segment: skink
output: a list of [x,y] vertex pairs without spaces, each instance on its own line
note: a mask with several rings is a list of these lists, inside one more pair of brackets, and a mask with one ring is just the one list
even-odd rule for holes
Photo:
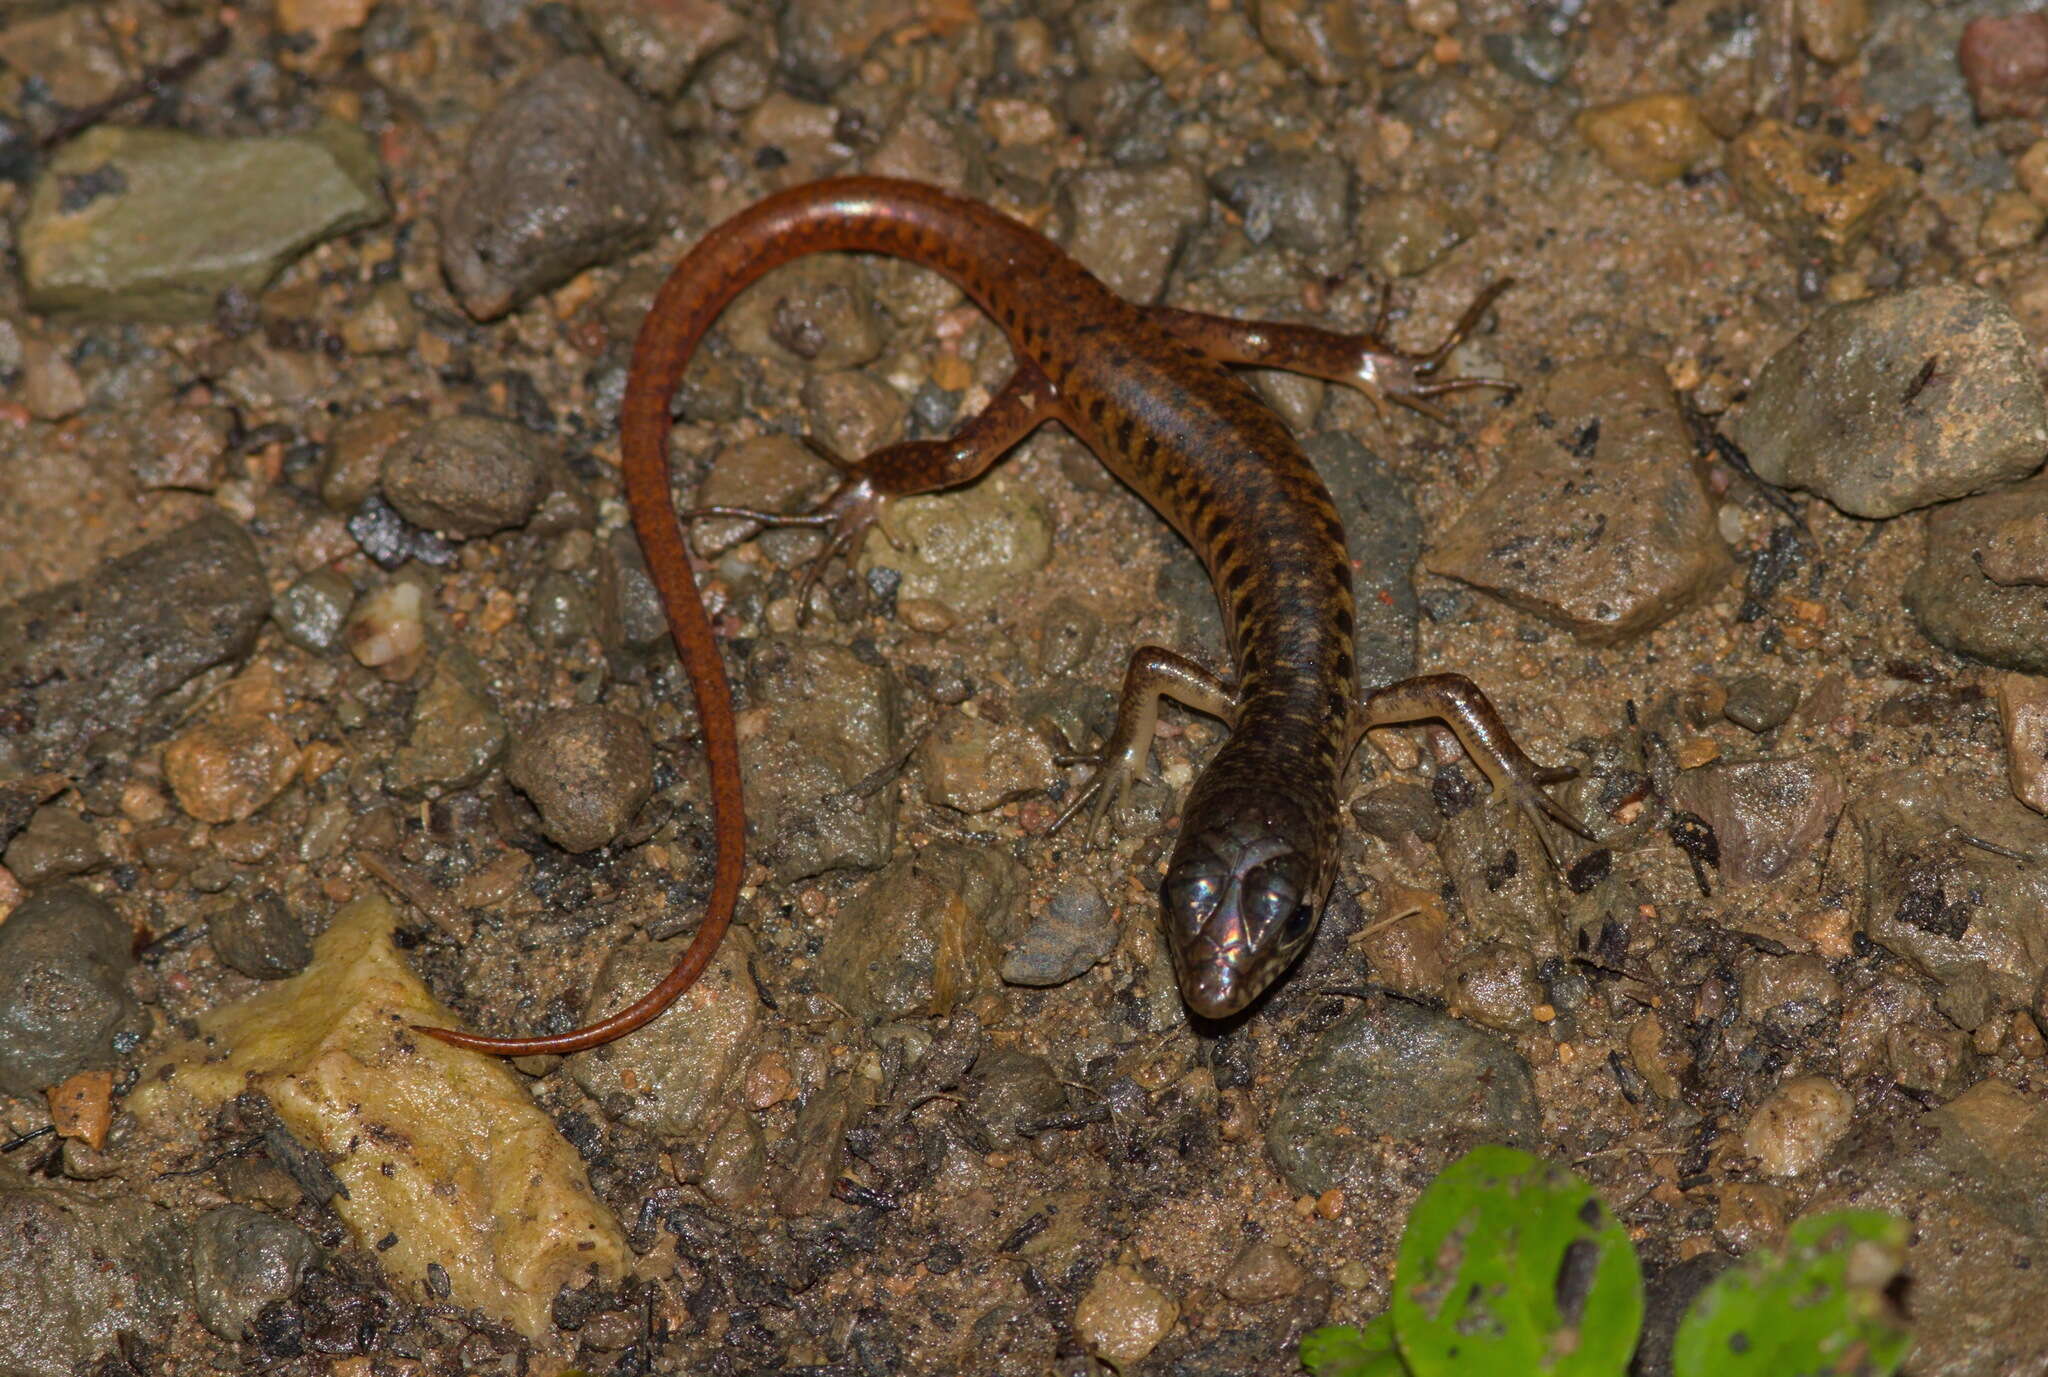
[[1007,387],[950,439],[895,443],[859,461],[817,513],[796,518],[727,507],[694,512],[819,525],[831,532],[830,555],[850,548],[888,499],[968,483],[1039,424],[1058,419],[1162,514],[1202,558],[1221,603],[1234,668],[1231,681],[1166,648],[1140,645],[1131,656],[1115,727],[1060,821],[1088,810],[1091,833],[1144,764],[1163,695],[1227,722],[1231,734],[1193,784],[1161,889],[1164,930],[1187,1007],[1211,1020],[1236,1014],[1272,984],[1308,945],[1336,868],[1340,776],[1365,729],[1433,718],[1447,723],[1491,781],[1537,821],[1581,831],[1543,790],[1571,772],[1538,768],[1518,747],[1479,689],[1461,675],[1428,675],[1355,696],[1354,604],[1342,524],[1326,487],[1288,430],[1227,365],[1298,370],[1439,416],[1430,399],[1465,388],[1508,386],[1487,378],[1438,378],[1440,366],[1506,283],[1488,288],[1435,350],[1411,355],[1382,341],[1380,328],[1357,335],[1136,305],[1118,296],[1048,239],[988,207],[920,183],[848,177],[796,187],[762,200],[705,237],[666,279],[638,336],[622,412],[623,479],[633,520],[699,708],[711,786],[716,854],[708,913],[679,962],[655,988],[609,1017],[560,1035],[507,1039],[431,1027],[418,1030],[458,1046],[504,1055],[576,1052],[637,1029],[684,993],[710,962],[736,910],[744,852],[744,808],[730,688],[669,495],[670,402],[702,337],[739,291],[776,267],[812,252],[855,251],[894,255],[942,272],[1005,330],[1018,361]]

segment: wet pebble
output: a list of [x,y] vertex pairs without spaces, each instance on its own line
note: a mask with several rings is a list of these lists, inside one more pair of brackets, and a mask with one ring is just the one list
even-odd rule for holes
[[126,1042],[148,1030],[148,1020],[125,982],[133,963],[131,928],[105,902],[83,888],[65,885],[35,891],[0,924],[0,1091],[20,1097],[35,1096],[80,1071],[120,1066]]
[[1727,700],[1722,713],[1728,720],[1753,732],[1761,734],[1782,725],[1798,706],[1800,695],[1798,685],[1787,678],[1765,673],[1748,673],[1735,678],[1727,684]]
[[163,772],[180,807],[193,818],[212,823],[236,822],[251,816],[283,792],[299,772],[300,752],[288,731],[269,716],[252,712],[237,712],[188,728],[164,747]]
[[1697,102],[1687,93],[1668,92],[1639,96],[1585,110],[1577,118],[1577,129],[1612,172],[1654,187],[1704,167],[1719,154],[1720,142],[1704,119]]
[[1529,952],[1502,942],[1483,942],[1462,952],[1449,966],[1447,983],[1451,1012],[1481,1026],[1504,1032],[1523,1031],[1534,1027],[1539,1007],[1547,1005],[1544,987],[1537,978],[1534,959]]
[[1674,806],[1703,818],[1713,829],[1719,848],[1721,874],[1728,882],[1740,885],[1774,880],[1788,873],[1833,826],[1844,805],[1845,791],[1841,773],[1833,763],[1817,756],[1742,762],[1720,762],[1685,771],[1670,784]]
[[351,416],[336,427],[325,448],[319,480],[320,499],[333,511],[353,514],[378,488],[385,456],[419,427],[421,418],[409,408],[390,407]]
[[1420,785],[1398,782],[1377,787],[1354,802],[1350,809],[1361,828],[1391,845],[1399,845],[1411,837],[1432,842],[1441,832],[1442,818],[1428,789]]
[[666,100],[677,94],[704,58],[747,35],[748,25],[732,9],[716,0],[694,0],[681,4],[651,4],[641,0],[577,0],[575,11],[613,67],[654,98]]
[[524,524],[538,507],[549,476],[540,437],[516,422],[467,415],[438,418],[421,425],[385,452],[379,465],[382,495],[407,521],[422,528],[459,537],[477,537]]
[[1357,17],[1351,6],[1311,0],[1256,0],[1246,8],[1262,44],[1319,85],[1332,86],[1357,78],[1367,70],[1368,49],[1362,37]]
[[923,741],[918,754],[924,777],[924,796],[928,802],[972,814],[988,812],[1004,804],[1043,794],[1061,774],[1054,764],[1052,750],[1041,733],[1023,724],[998,725],[957,711],[944,718]]
[[644,242],[667,224],[673,187],[681,181],[674,151],[658,115],[592,58],[572,57],[559,61],[514,89],[476,125],[457,182],[442,193],[442,267],[467,311],[480,321],[498,318],[520,302]]
[[2007,758],[2008,776],[2014,796],[2037,812],[2048,813],[2048,678],[2009,673],[1999,677],[1997,696]]
[[366,591],[352,604],[342,626],[341,638],[358,664],[378,671],[383,678],[399,683],[412,677],[423,663],[427,650],[424,591],[416,580],[403,578]]
[[570,646],[596,633],[599,624],[597,608],[582,582],[572,574],[551,571],[536,581],[527,605],[525,623],[529,632],[541,646],[558,649]]
[[180,489],[209,492],[218,487],[226,472],[228,444],[236,421],[230,408],[216,405],[194,406],[168,401],[150,410],[142,419],[132,465],[138,484],[147,489]]
[[1122,1372],[1143,1359],[1171,1332],[1180,1315],[1177,1301],[1135,1265],[1121,1263],[1102,1269],[1074,1309],[1074,1333],[1093,1354]]
[[878,358],[886,342],[870,279],[853,260],[839,256],[811,256],[777,269],[743,291],[721,318],[719,329],[743,353],[831,372],[857,368]]
[[1219,1281],[1218,1288],[1228,1298],[1243,1305],[1264,1305],[1296,1294],[1306,1279],[1306,1273],[1283,1246],[1270,1240],[1259,1240],[1246,1245],[1229,1264]]
[[313,654],[325,654],[342,646],[344,626],[355,597],[354,588],[342,574],[324,567],[300,576],[275,598],[270,615],[286,640]]
[[322,1253],[317,1242],[305,1231],[277,1216],[237,1203],[207,1209],[192,1223],[189,1238],[193,1309],[202,1324],[220,1338],[236,1342],[250,1337],[258,1314],[266,1305],[290,1298]]
[[1467,213],[1439,197],[1403,192],[1391,192],[1369,196],[1356,218],[1361,252],[1365,261],[1384,277],[1414,276],[1426,271],[1472,234],[1475,223]]
[[506,761],[506,778],[534,802],[549,838],[572,853],[583,853],[608,844],[620,835],[652,796],[654,755],[647,729],[635,718],[602,706],[583,706],[554,710],[517,736]]
[[1168,274],[1190,232],[1206,220],[1208,197],[1199,175],[1180,163],[1169,162],[1150,167],[1089,168],[1062,179],[1057,203],[1065,228],[1064,247],[1121,295],[1138,302],[1157,302],[1164,290]]
[[857,462],[902,434],[909,409],[904,397],[890,384],[861,370],[813,372],[804,380],[802,399],[812,431],[827,452]]
[[857,566],[864,576],[877,568],[891,568],[902,574],[901,596],[941,600],[965,616],[977,616],[1013,597],[1015,589],[1051,560],[1053,528],[1050,510],[1035,490],[1023,482],[996,477],[956,491],[898,499],[885,508],[880,525],[885,538],[865,541]]
[[[2048,866],[2033,858],[2048,854],[2048,822],[2012,798],[2004,782],[1959,770],[1940,775],[1906,768],[1869,781],[1849,809],[1864,850],[1864,932],[1874,941],[1901,956],[1937,984],[1937,1005],[1960,1027],[1974,1030],[1998,1015],[2029,1007],[2048,961]],[[1985,842],[2024,859],[1994,853],[1975,843]]]
[[2048,610],[2038,588],[2027,584],[2003,585],[1989,577],[1977,556],[1992,549],[2013,527],[2048,520],[2048,479],[2037,477],[2011,487],[1937,507],[1926,519],[1926,558],[1907,580],[1903,597],[1921,631],[1936,644],[2006,669],[2032,674],[2048,674]]
[[[717,1127],[738,1097],[739,1080],[757,1052],[763,1008],[747,962],[754,948],[742,929],[730,932],[702,977],[668,1010],[633,1036],[570,1057],[568,1067],[577,1084],[627,1124],[669,1137],[700,1139]],[[631,942],[613,951],[601,968],[584,1013],[594,1020],[637,998],[669,972],[689,942],[687,937],[658,942]]]
[[1049,896],[1042,911],[1034,915],[1022,935],[1001,959],[1000,976],[1008,984],[1039,988],[1055,987],[1081,975],[1108,958],[1117,945],[1119,931],[1099,890],[1091,883],[1077,880],[1064,883]]
[[30,888],[52,881],[91,872],[107,864],[96,829],[72,810],[51,805],[38,809],[27,827],[5,846],[4,863],[19,883]]
[[271,138],[219,137],[112,123],[98,125],[60,147],[35,185],[21,230],[21,261],[31,309],[149,320],[205,319],[225,290],[257,295],[290,262],[321,240],[378,222],[389,214],[376,157],[362,130],[330,120],[303,134]]
[[92,1369],[98,1359],[117,1352],[121,1334],[153,1334],[188,1305],[190,1281],[184,1258],[183,1230],[172,1213],[138,1198],[134,1192],[33,1181],[11,1165],[0,1165],[0,1276],[25,1280],[7,1287],[8,1304],[0,1307],[0,1370],[32,1377],[62,1377]]
[[[1388,1176],[1446,1164],[1466,1148],[1483,1142],[1530,1146],[1539,1140],[1540,1117],[1530,1070],[1506,1043],[1470,1024],[1426,1007],[1391,1000],[1360,1007],[1323,1032],[1283,1087],[1266,1128],[1267,1149],[1295,1192],[1319,1195],[1333,1188],[1365,1189]],[[1386,1134],[1403,1146],[1398,1162],[1384,1158],[1377,1143]]]
[[313,952],[312,939],[303,920],[276,891],[266,889],[247,896],[236,896],[207,919],[208,937],[219,959],[236,971],[255,979],[274,980],[297,974],[311,962]]
[[902,707],[900,686],[886,666],[867,663],[843,646],[807,640],[777,638],[759,647],[747,665],[748,702],[770,707],[747,710],[741,748],[748,816],[758,835],[758,856],[786,882],[841,868],[875,869],[889,859],[895,832],[897,790],[873,785],[871,777],[897,761]]
[[215,511],[132,553],[101,565],[81,579],[0,607],[0,718],[20,724],[11,739],[29,767],[61,765],[101,731],[144,728],[159,700],[214,665],[240,662],[252,650],[272,599],[261,561],[249,536],[223,513]]
[[1772,119],[1760,119],[1734,140],[1728,151],[1728,171],[1748,214],[1795,254],[1843,264],[1874,227],[1905,200],[1914,184],[1913,174],[1886,161],[1876,150],[1820,133],[1801,130]]
[[1978,246],[1984,253],[2006,253],[2025,248],[2041,235],[2044,224],[2048,224],[2048,212],[2022,191],[2002,191],[1993,194],[1987,203],[1978,227]]
[[1765,365],[1733,430],[1759,475],[1769,482],[1814,491],[1853,516],[1884,517],[2011,482],[2035,469],[2048,445],[2048,405],[2019,324],[1995,297],[1967,285],[1943,282],[1831,308]]
[[983,1050],[973,1066],[973,1108],[976,1121],[987,1130],[994,1145],[1003,1150],[1014,1150],[1025,1139],[1023,1129],[1067,1106],[1067,1092],[1051,1062],[1042,1057],[1018,1049],[990,1046]]
[[391,756],[390,773],[391,786],[408,797],[419,797],[435,790],[465,789],[484,779],[508,743],[508,729],[475,657],[458,646],[442,652],[427,683],[414,700],[406,742]]
[[1254,244],[1313,251],[1341,243],[1349,231],[1353,175],[1348,165],[1332,154],[1315,150],[1265,151],[1213,176],[1210,183],[1217,196],[1242,217],[1244,235]]
[[1956,58],[1979,120],[2037,116],[2048,110],[2048,13],[2024,12],[2005,15],[1985,15],[1974,19],[1964,28]]
[[1743,1016],[1786,1040],[1824,1031],[1824,1021],[1840,1009],[1842,990],[1823,957],[1797,954],[1779,957],[1758,954],[1743,965],[1740,981]]
[[1759,1160],[1759,1170],[1773,1177],[1795,1177],[1809,1174],[1822,1164],[1849,1129],[1854,1109],[1853,1097],[1824,1076],[1799,1076],[1782,1083],[1759,1105],[1742,1132],[1742,1150]]
[[1002,852],[934,841],[881,870],[858,897],[845,905],[836,917],[815,965],[823,988],[849,1012],[868,1019],[945,1015],[957,1004],[994,984],[1001,947],[1017,936],[1017,902],[1023,875]]
[[1691,462],[1692,441],[1661,366],[1648,359],[1609,357],[1565,365],[1542,386],[1532,415],[1510,434],[1499,473],[1425,558],[1431,571],[1472,583],[1591,642],[1622,640],[1658,624],[1723,583],[1733,566],[1705,490]]
[[1068,595],[1061,595],[1049,603],[1039,623],[1037,640],[1039,671],[1050,679],[1062,679],[1077,673],[1093,654],[1102,632],[1102,616],[1089,605]]
[[1493,65],[1507,75],[1539,87],[1557,86],[1571,73],[1572,53],[1564,40],[1541,24],[1531,24],[1517,31],[1485,34],[1481,40],[1482,51]]
[[40,339],[30,338],[22,347],[20,390],[22,403],[32,418],[44,421],[59,421],[75,415],[85,408],[89,400],[82,381],[69,359],[54,346]]

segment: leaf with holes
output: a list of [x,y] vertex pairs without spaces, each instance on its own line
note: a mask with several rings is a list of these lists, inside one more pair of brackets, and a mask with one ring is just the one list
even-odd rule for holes
[[1673,1370],[1680,1377],[1886,1377],[1901,1365],[1913,1342],[1887,1292],[1899,1274],[1904,1254],[1905,1224],[1897,1218],[1873,1211],[1841,1211],[1802,1220],[1788,1232],[1784,1253],[1763,1253],[1717,1277],[1698,1297],[1681,1323],[1673,1349]]
[[1586,1183],[1567,1170],[1511,1148],[1488,1146],[1476,1149],[1445,1170],[1419,1198],[1398,1248],[1392,1313],[1401,1355],[1415,1377],[1469,1377],[1473,1374],[1530,1374],[1545,1377],[1614,1377],[1625,1370],[1640,1330],[1644,1305],[1641,1274],[1632,1244]]
[[1396,1350],[1390,1315],[1382,1314],[1361,1329],[1348,1325],[1325,1326],[1309,1332],[1301,1341],[1299,1355],[1303,1366],[1315,1377],[1407,1377],[1408,1371]]

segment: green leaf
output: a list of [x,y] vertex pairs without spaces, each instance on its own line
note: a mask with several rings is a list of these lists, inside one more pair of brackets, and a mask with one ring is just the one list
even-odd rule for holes
[[1299,1351],[1302,1364],[1315,1377],[1407,1377],[1408,1370],[1395,1349],[1391,1317],[1383,1313],[1362,1330],[1348,1325],[1327,1326],[1312,1331],[1302,1338]]
[[1626,1232],[1578,1176],[1523,1152],[1490,1145],[1476,1149],[1445,1170],[1417,1201],[1398,1250],[1392,1316],[1401,1355],[1416,1377],[1503,1377],[1507,1374],[1542,1374],[1548,1377],[1616,1377],[1625,1370],[1640,1330],[1643,1309],[1642,1274]]
[[1900,1366],[1911,1347],[1911,1337],[1884,1291],[1901,1270],[1906,1228],[1902,1220],[1874,1211],[1841,1211],[1802,1220],[1789,1231],[1784,1252],[1758,1255],[1719,1276],[1702,1291],[1680,1325],[1673,1348],[1673,1370],[1680,1377],[1732,1377],[1769,1373],[1774,1377],[1885,1377]]

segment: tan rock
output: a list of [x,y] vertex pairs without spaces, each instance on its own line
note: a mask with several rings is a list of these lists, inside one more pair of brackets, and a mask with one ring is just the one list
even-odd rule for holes
[[424,1301],[429,1264],[445,1272],[448,1302],[477,1309],[531,1337],[550,1335],[549,1302],[563,1283],[580,1283],[591,1271],[610,1281],[624,1276],[629,1256],[619,1223],[591,1191],[582,1163],[505,1062],[448,1047],[410,1031],[410,1024],[456,1025],[390,943],[398,912],[374,895],[343,907],[316,945],[314,962],[303,973],[201,1017],[199,1038],[174,1046],[145,1076],[127,1103],[143,1119],[173,1120],[251,1089],[267,1095],[292,1135],[321,1154],[348,1191],[332,1203],[361,1246],[398,1282]]
[[1767,119],[1758,121],[1731,144],[1728,167],[1735,186],[1751,216],[1796,252],[1820,254],[1842,265],[1878,220],[1905,199],[1915,179],[1908,171],[1885,162],[1874,150]]
[[1721,145],[1702,116],[1697,101],[1683,93],[1669,92],[1642,96],[1586,110],[1577,117],[1577,129],[1611,170],[1629,179],[1652,185],[1664,184],[1713,160]]
[[1999,678],[1997,698],[2007,757],[2008,778],[2014,796],[2037,812],[2048,813],[2048,678],[2008,672]]
[[1165,1338],[1179,1318],[1179,1307],[1173,1298],[1145,1277],[1135,1266],[1125,1263],[1103,1269],[1075,1309],[1074,1326],[1078,1336],[1091,1352],[1121,1371],[1142,1360]]

